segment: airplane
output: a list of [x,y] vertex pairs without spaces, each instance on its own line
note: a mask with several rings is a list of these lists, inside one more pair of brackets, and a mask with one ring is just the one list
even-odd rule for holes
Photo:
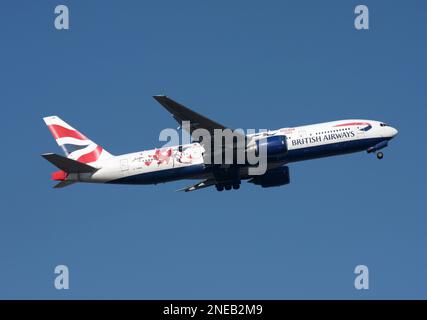
[[[287,127],[275,130],[248,134],[244,137],[248,143],[244,146],[251,146],[257,150],[262,146],[266,149],[267,168],[264,174],[251,175],[249,168],[253,165],[245,163],[241,164],[236,163],[220,164],[207,160],[216,150],[210,151],[207,144],[212,143],[207,140],[194,140],[187,144],[170,147],[166,147],[114,156],[55,115],[42,118],[66,156],[51,153],[41,154],[45,159],[61,170],[52,173],[52,180],[59,181],[53,188],[61,188],[79,182],[142,185],[163,183],[183,179],[196,179],[201,181],[176,191],[187,192],[213,186],[219,191],[234,189],[239,189],[242,179],[264,188],[286,185],[290,183],[289,164],[294,162],[365,151],[369,153],[375,153],[378,159],[383,159],[382,149],[388,146],[389,141],[397,135],[398,130],[381,121],[357,119],[341,120],[295,127]],[[197,113],[164,95],[155,95],[154,98],[170,113],[181,127],[185,120],[191,124],[186,129],[191,135],[197,129],[204,129],[213,134],[214,130],[226,130],[226,127]],[[235,148],[234,144],[228,147]]]

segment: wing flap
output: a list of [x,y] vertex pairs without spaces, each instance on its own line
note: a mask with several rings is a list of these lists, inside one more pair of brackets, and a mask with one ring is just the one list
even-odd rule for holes
[[186,192],[195,191],[204,188],[214,185],[216,183],[214,179],[206,179],[190,186],[181,189],[175,190],[178,191],[182,191]]

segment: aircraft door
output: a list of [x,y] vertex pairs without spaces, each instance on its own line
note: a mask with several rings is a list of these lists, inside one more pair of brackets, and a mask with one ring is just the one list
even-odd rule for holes
[[173,149],[173,155],[172,159],[173,163],[173,167],[178,167],[180,163],[180,162],[177,160],[181,158],[182,153],[183,149],[181,145],[177,146],[179,147]]
[[298,133],[298,138],[302,139],[306,138],[307,134],[305,130],[299,130]]
[[360,129],[358,126],[356,133],[356,137],[360,139],[365,137],[365,132],[364,130],[360,130]]
[[120,167],[122,172],[130,170],[129,169],[128,160],[126,159],[121,159],[120,162]]

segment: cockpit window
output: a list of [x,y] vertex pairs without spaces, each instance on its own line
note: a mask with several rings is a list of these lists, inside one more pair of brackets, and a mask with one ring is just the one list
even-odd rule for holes
[[380,123],[381,128],[382,127],[384,127],[389,126],[385,123]]
[[368,123],[366,127],[359,129],[359,130],[363,131],[367,131],[371,129],[373,127]]

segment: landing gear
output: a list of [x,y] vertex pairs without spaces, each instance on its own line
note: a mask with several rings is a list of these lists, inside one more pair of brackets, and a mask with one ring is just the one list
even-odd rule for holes
[[383,154],[382,152],[377,152],[376,156],[377,156],[378,159],[382,159],[384,155]]
[[238,183],[234,183],[236,184],[224,184],[226,185],[221,184],[217,184],[215,185],[217,190],[219,191],[223,191],[224,189],[227,190],[235,189],[236,190],[240,188],[240,184]]
[[224,189],[224,187],[220,185],[216,185],[217,192],[218,191],[223,191]]

